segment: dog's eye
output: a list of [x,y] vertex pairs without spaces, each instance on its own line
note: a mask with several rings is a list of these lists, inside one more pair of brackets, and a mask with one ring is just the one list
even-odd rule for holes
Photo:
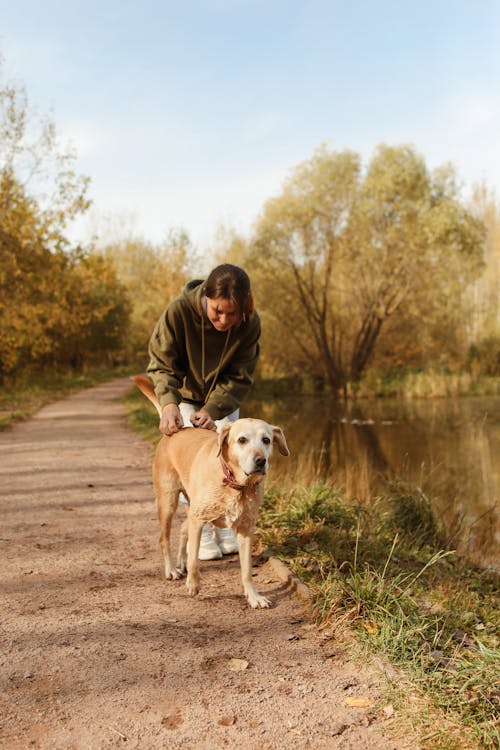
[[269,445],[271,442],[270,438],[266,436],[267,437],[263,437],[262,441],[264,444]]
[[243,436],[240,436],[238,439],[238,443],[243,444],[245,444],[247,442],[247,438]]

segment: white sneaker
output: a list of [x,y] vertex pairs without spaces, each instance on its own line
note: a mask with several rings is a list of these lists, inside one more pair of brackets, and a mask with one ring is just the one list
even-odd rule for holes
[[238,544],[236,535],[232,528],[215,528],[214,530],[217,543],[223,555],[232,554],[238,552]]
[[199,550],[199,560],[205,561],[206,560],[222,559],[223,554],[215,539],[211,530],[207,524],[203,526]]

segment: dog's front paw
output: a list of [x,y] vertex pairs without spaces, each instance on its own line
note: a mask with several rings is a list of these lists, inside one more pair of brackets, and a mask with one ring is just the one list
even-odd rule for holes
[[186,587],[189,595],[194,596],[198,594],[200,588],[199,581],[191,576],[188,575],[186,582]]
[[271,601],[264,596],[259,594],[255,591],[246,591],[246,597],[250,607],[254,608],[269,608],[271,605]]

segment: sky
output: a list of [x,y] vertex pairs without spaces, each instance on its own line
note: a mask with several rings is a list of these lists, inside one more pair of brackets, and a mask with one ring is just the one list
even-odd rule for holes
[[15,0],[0,0],[0,49],[3,55],[2,82],[14,81],[26,87],[31,107],[40,113],[51,113],[62,142],[77,149],[77,171],[90,177],[91,210],[70,229],[71,240],[86,243],[96,234],[105,239],[132,233],[154,243],[162,243],[170,229],[184,229],[201,253],[211,246],[221,224],[247,234],[268,199],[279,193],[290,171],[326,142],[334,150],[353,149],[368,163],[378,144],[412,144],[432,168],[449,161],[454,164],[466,192],[482,179],[500,195],[500,2],[496,0],[134,0]]

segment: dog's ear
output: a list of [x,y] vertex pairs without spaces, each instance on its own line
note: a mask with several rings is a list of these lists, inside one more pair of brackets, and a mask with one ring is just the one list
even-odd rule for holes
[[218,435],[218,447],[217,456],[220,455],[224,444],[227,440],[228,435],[232,425],[229,423],[224,425]]
[[283,431],[278,426],[272,426],[273,434],[273,442],[277,443],[280,453],[284,456],[289,456],[290,454]]

